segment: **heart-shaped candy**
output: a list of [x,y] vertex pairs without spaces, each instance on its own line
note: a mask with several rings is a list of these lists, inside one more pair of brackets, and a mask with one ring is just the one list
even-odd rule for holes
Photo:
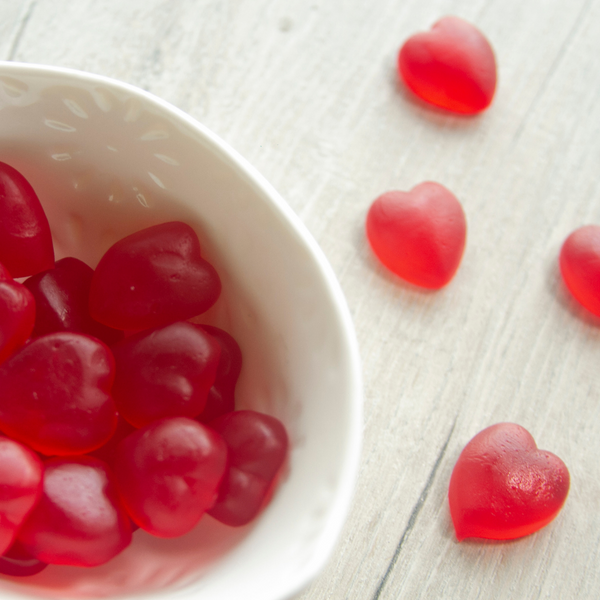
[[138,429],[158,419],[177,416],[193,418],[202,412],[206,404],[209,391],[214,382],[219,363],[220,345],[211,335],[190,323],[181,321],[163,327],[145,331],[129,336],[112,347],[116,368],[116,374],[112,392],[119,412],[124,419]]
[[504,540],[517,538],[533,533],[546,525],[555,518],[565,502],[569,488],[569,472],[562,460],[550,452],[538,449],[532,436],[521,426],[511,423],[500,423],[489,427],[477,434],[464,448],[454,468],[450,482],[448,495],[451,515],[458,540],[470,537]]
[[420,98],[432,104],[457,113],[472,114],[482,111],[489,106],[495,93],[497,77],[494,53],[488,41],[478,29],[471,24],[457,17],[449,16],[443,18],[433,25],[431,31],[416,34],[408,39],[401,48],[398,60],[398,66],[400,75],[408,87]]
[[0,281],[0,363],[4,362],[17,348],[24,344],[31,334],[34,326],[36,310],[34,297],[25,286],[15,281]]
[[27,519],[18,534],[18,541],[27,552],[44,563],[88,567],[103,564],[115,556],[131,543],[131,527],[129,518],[118,496],[112,473],[105,463],[92,457],[81,456],[68,459],[62,458],[49,459],[44,464],[43,488],[40,500]]
[[273,482],[286,458],[289,443],[287,433],[282,423],[272,416],[249,410],[240,410],[223,415],[208,425],[222,436],[228,448],[228,465],[221,484],[218,497],[214,505],[208,512],[214,518],[230,526],[241,526],[247,524],[260,512],[268,495]]
[[388,269],[413,284],[432,289],[440,288],[449,282],[458,268],[463,254],[466,240],[466,219],[460,203],[452,193],[441,185],[434,182],[423,182],[408,192],[394,191],[383,194],[374,201],[369,210],[366,222],[367,237],[375,254]]
[[220,279],[214,268],[201,257],[198,237],[190,226],[181,222],[169,222],[144,229],[122,239],[109,248],[98,264],[92,279],[89,302],[91,316],[98,321],[116,329],[127,330],[138,330],[157,327],[181,320],[186,320],[205,311],[215,303],[221,291]]
[[123,332],[110,328],[92,319],[89,313],[89,295],[93,271],[87,264],[73,257],[68,257],[57,261],[54,268],[37,274],[27,279],[24,284],[34,296],[36,310],[34,331],[32,335],[36,337],[50,333],[61,331],[69,331],[88,334],[99,339],[110,345],[123,338]]
[[47,335],[36,339],[16,352],[0,366],[0,429],[11,437],[46,455],[69,455],[82,454],[95,449],[107,442],[116,428],[117,412],[110,391],[114,377],[114,360],[108,347],[95,338],[71,332],[61,332]]
[[561,249],[559,261],[561,273],[564,281],[571,294],[588,310],[597,316],[600,316],[600,226],[594,225],[587,225],[572,232],[565,241]]
[[206,510],[213,505],[227,462],[227,446],[221,437],[214,431],[196,421],[183,417],[178,417],[156,421],[126,437],[117,447],[114,470],[120,495],[132,520],[143,529],[159,537],[175,537],[188,532],[196,525]]
[[37,195],[27,180],[14,168],[0,161],[0,215],[0,260],[13,277],[28,276],[53,267],[54,263],[54,251],[49,223]]

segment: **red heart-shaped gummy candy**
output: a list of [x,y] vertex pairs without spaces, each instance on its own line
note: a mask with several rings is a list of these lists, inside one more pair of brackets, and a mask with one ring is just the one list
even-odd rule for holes
[[92,457],[83,456],[70,459],[58,458],[47,460],[44,464],[43,491],[39,502],[25,522],[18,534],[18,540],[30,555],[45,563],[88,567],[103,564],[115,556],[131,543],[131,527],[129,518],[118,496],[112,473],[105,463]]
[[26,179],[14,168],[4,163],[0,162],[0,227],[0,260],[13,277],[28,276],[50,268],[54,265],[54,252],[49,223],[36,193]]
[[0,436],[0,554],[4,553],[12,544],[22,523],[38,501],[42,491],[42,463],[36,454],[26,447],[13,440]]
[[600,226],[594,225],[589,225],[580,228],[571,233],[565,241],[561,249],[559,263],[562,276],[567,287],[572,294],[584,307],[595,315],[600,317]]
[[230,526],[242,526],[251,521],[261,509],[272,484],[286,457],[288,448],[288,438],[286,430],[280,421],[268,415],[249,410],[239,410],[222,416],[210,423],[210,427],[217,431],[224,439],[228,449],[228,466],[221,484],[218,497],[214,505],[208,512],[214,518]]
[[34,326],[36,311],[34,297],[25,286],[15,281],[0,281],[0,363],[4,362],[17,348],[24,344],[31,334]]
[[68,332],[60,332],[38,338],[19,350],[0,366],[0,429],[11,437],[24,443],[40,453],[48,455],[70,455],[86,453],[99,447],[109,439],[116,428],[117,414],[114,402],[109,392],[114,378],[114,360],[108,347],[98,340],[85,335]]
[[394,191],[383,194],[374,201],[369,210],[366,222],[367,237],[375,254],[387,268],[409,282],[422,287],[436,289],[448,283],[454,275],[461,261],[466,241],[466,220],[461,205],[453,194],[443,186],[434,182],[423,182],[408,192]]
[[120,495],[132,520],[143,529],[159,537],[176,537],[190,531],[214,502],[227,462],[227,447],[221,437],[214,431],[196,421],[183,417],[177,417],[156,421],[126,437],[117,447],[114,470]]
[[179,222],[169,222],[144,229],[128,236],[115,243],[104,255],[97,266],[92,279],[90,294],[90,313],[94,319],[116,329],[135,330],[161,326],[175,321],[186,320],[205,311],[215,303],[221,291],[220,279],[214,268],[201,257],[198,237],[189,225]]
[[187,322],[177,322],[167,326],[135,334],[126,338],[112,347],[116,368],[112,394],[122,417],[137,428],[142,427],[158,419],[178,416],[194,418],[204,409],[209,391],[214,382],[219,361],[220,349],[218,342],[203,330]]
[[482,111],[491,103],[495,92],[497,76],[494,53],[488,41],[478,29],[471,24],[457,17],[449,16],[438,21],[429,32],[418,33],[407,40],[400,50],[398,61],[399,72],[406,85],[420,98],[430,103],[457,113],[472,114]]
[[34,296],[36,308],[35,324],[33,333],[34,337],[60,331],[69,331],[88,334],[99,339],[110,345],[123,338],[123,332],[106,326],[92,319],[89,313],[89,295],[93,272],[89,266],[80,260],[73,257],[67,257],[56,262],[54,268],[37,274],[27,279],[24,284]]
[[537,531],[555,518],[565,502],[569,488],[569,473],[564,463],[552,453],[538,449],[532,436],[521,426],[511,423],[501,423],[489,427],[477,434],[464,448],[454,468],[449,485],[449,501],[451,514],[458,540],[470,537],[504,540],[521,537]]

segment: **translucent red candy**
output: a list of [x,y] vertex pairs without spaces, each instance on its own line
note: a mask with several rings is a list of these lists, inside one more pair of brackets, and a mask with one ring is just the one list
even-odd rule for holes
[[568,289],[577,301],[596,316],[600,316],[600,226],[594,225],[587,225],[572,232],[565,241],[561,249],[559,261],[561,274]]
[[202,325],[198,327],[204,330],[218,342],[221,350],[215,381],[209,392],[205,408],[198,417],[199,422],[207,423],[220,416],[234,410],[235,406],[235,387],[241,371],[242,363],[242,354],[239,346],[233,337],[223,330],[214,326]]
[[108,561],[131,543],[131,528],[129,519],[118,497],[112,475],[106,464],[95,458],[83,456],[69,459],[57,458],[47,460],[44,465],[43,492],[42,497],[19,531],[18,539],[27,552],[44,563],[78,566],[96,566]]
[[179,322],[129,336],[112,347],[116,368],[116,375],[112,391],[119,412],[129,423],[139,428],[159,419],[174,416],[196,417],[204,409],[209,391],[215,380],[221,350],[218,342],[204,331],[187,322]]
[[241,526],[247,524],[258,514],[269,491],[272,482],[283,464],[287,454],[288,440],[286,431],[280,421],[268,415],[248,410],[240,410],[225,415],[210,423],[210,427],[219,433],[225,441],[228,451],[228,466],[219,490],[218,498],[214,505],[208,512],[212,517],[230,526]]
[[54,252],[49,223],[37,196],[30,184],[16,169],[0,161],[0,260],[14,278],[28,276],[50,268],[54,265]]
[[90,312],[93,318],[113,328],[135,330],[156,327],[180,320],[186,320],[205,311],[215,303],[220,293],[221,285],[218,275],[213,267],[201,257],[199,241],[194,231],[189,225],[179,222],[170,222],[148,228],[124,238],[113,245],[101,259],[94,273],[90,293]]
[[368,211],[366,222],[366,231],[369,242],[375,254],[387,268],[410,283],[434,290],[445,285],[452,279],[461,261],[466,241],[466,219],[460,203],[452,193],[440,184],[432,182],[423,182],[408,192],[397,191],[387,192],[375,200]]
[[36,310],[34,298],[25,286],[15,281],[9,280],[0,281],[0,363],[4,362],[16,349],[23,345],[31,335],[34,325]]
[[565,502],[569,488],[569,473],[564,463],[552,453],[538,449],[532,436],[521,426],[510,423],[500,423],[487,428],[475,436],[463,450],[455,466],[450,480],[449,493],[450,510],[458,541],[470,537],[504,540],[521,537],[537,531],[555,518]]
[[103,445],[113,434],[117,421],[116,407],[109,391],[114,377],[114,360],[110,351],[102,342],[85,335],[67,332],[46,335],[36,339],[19,350],[0,366],[0,429],[6,434],[28,445],[35,450],[45,455],[73,455],[88,452]]
[[424,101],[457,113],[472,114],[480,112],[489,106],[495,93],[497,77],[495,59],[493,49],[482,33],[473,25],[457,17],[449,16],[443,18],[433,25],[431,31],[416,34],[409,38],[401,48],[398,59],[398,65],[400,76],[411,90]]
[[132,520],[143,529],[159,537],[175,537],[188,532],[196,525],[206,510],[213,505],[227,461],[227,446],[217,433],[194,420],[182,417],[177,417],[154,422],[128,436],[118,446],[114,469],[120,495]]
[[0,558],[0,573],[7,575],[21,577],[34,575],[45,569],[49,565],[32,556],[25,550],[20,542],[16,541]]
[[[222,287],[216,270],[201,256],[199,240],[192,228],[181,222],[164,223],[138,232],[114,244],[101,259],[96,271],[72,256],[55,262],[47,219],[30,185],[12,168],[0,162],[0,260],[0,327],[0,430],[14,439],[0,437],[0,574],[30,577],[50,564],[90,567],[106,563],[130,544],[132,531],[140,527],[158,537],[177,537],[190,531],[211,507],[215,518],[231,525],[242,525],[253,519],[269,500],[287,453],[288,437],[280,421],[248,410],[233,414],[235,388],[242,366],[241,350],[232,336],[218,328],[185,321],[209,309],[218,298]],[[24,285],[12,278],[29,276]],[[52,457],[42,463],[37,453]]]
[[93,274],[93,270],[83,262],[73,257],[68,257],[57,261],[54,268],[40,273],[27,279],[24,284],[30,291],[35,299],[36,309],[36,315],[33,336],[35,337],[59,331],[70,331],[88,334],[101,340],[110,345],[123,338],[123,333],[99,323],[90,317],[89,310],[89,293]]
[[2,554],[13,544],[19,528],[40,498],[42,487],[42,463],[36,454],[22,444],[4,437],[0,437],[0,554]]

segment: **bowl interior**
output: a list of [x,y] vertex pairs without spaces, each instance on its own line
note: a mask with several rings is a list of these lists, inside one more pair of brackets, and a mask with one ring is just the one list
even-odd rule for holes
[[0,62],[0,159],[24,173],[40,197],[51,224],[57,257],[75,256],[94,266],[111,243],[143,227],[170,220],[182,220],[196,228],[205,257],[218,269],[224,289],[218,304],[197,320],[222,327],[235,336],[242,349],[244,364],[238,387],[237,406],[262,411],[280,418],[289,430],[292,447],[288,470],[270,505],[255,522],[241,529],[228,528],[207,517],[188,535],[172,540],[157,539],[138,531],[130,548],[107,564],[93,569],[54,566],[26,580],[1,579],[0,588],[4,597],[85,597],[159,594],[162,598],[191,595],[198,599],[275,599],[287,597],[307,583],[325,563],[346,515],[357,467],[360,443],[361,387],[356,343],[345,302],[333,275],[316,244],[279,196],[249,164],[198,123],[168,104],[136,88],[101,77],[66,70]]

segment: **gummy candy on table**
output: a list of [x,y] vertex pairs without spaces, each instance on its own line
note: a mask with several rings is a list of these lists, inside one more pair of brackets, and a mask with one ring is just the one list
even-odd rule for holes
[[112,347],[116,368],[116,373],[112,393],[121,416],[137,428],[142,427],[155,420],[173,416],[195,417],[204,409],[209,391],[215,380],[221,349],[217,341],[203,330],[187,322],[180,321],[163,327],[148,330],[129,336]]
[[93,336],[110,345],[123,338],[123,332],[106,326],[92,319],[89,313],[89,294],[93,273],[93,269],[77,258],[67,257],[56,262],[54,268],[37,274],[27,279],[24,284],[34,296],[36,304],[36,317],[33,335],[35,337],[59,331],[69,331],[83,333]]
[[454,277],[462,258],[466,242],[466,219],[459,201],[446,187],[434,182],[423,182],[408,192],[392,191],[379,196],[372,204],[368,212],[366,222],[366,234],[371,247],[381,263],[398,276],[415,285],[431,289],[437,289],[447,284]]
[[242,355],[240,347],[232,336],[223,330],[214,326],[204,325],[197,325],[218,341],[221,349],[220,357],[214,384],[209,391],[205,408],[196,419],[201,422],[207,423],[222,415],[235,410],[235,389],[242,367]]
[[404,43],[399,53],[398,60],[399,74],[408,87],[424,101],[456,113],[475,114],[487,108],[491,103],[496,89],[497,75],[496,61],[492,47],[483,34],[473,25],[457,17],[449,16],[441,19],[433,25],[431,31],[415,34]]
[[191,530],[214,501],[227,463],[227,448],[222,438],[214,431],[194,420],[183,417],[175,417],[154,422],[126,437],[118,446],[114,469],[120,495],[132,520],[144,530],[156,536],[166,538],[180,536]]
[[119,499],[112,474],[106,464],[96,458],[82,456],[70,458],[51,458],[44,463],[43,493],[40,500],[23,525],[17,538],[27,552],[39,560],[49,564],[80,566],[95,566],[105,563],[126,548],[131,543],[131,530],[130,521]]
[[54,263],[54,251],[49,223],[37,195],[24,176],[11,166],[0,162],[0,260],[14,278],[28,276],[53,267]]
[[596,316],[600,316],[600,225],[588,225],[577,229],[568,236],[561,249],[559,261],[561,273],[565,284],[573,296],[579,303]]
[[222,416],[210,423],[210,427],[222,435],[228,449],[228,466],[219,490],[218,498],[214,505],[208,512],[212,517],[230,526],[242,526],[253,520],[263,507],[272,485],[286,458],[288,449],[288,435],[281,422],[272,416],[249,410],[241,410]]
[[518,538],[532,533],[542,528],[554,519],[564,504],[569,490],[569,472],[562,460],[550,452],[538,449],[531,434],[521,426],[511,423],[501,423],[491,426],[478,433],[464,448],[453,470],[448,491],[450,511],[458,540],[470,537],[504,540]]
[[95,270],[90,291],[90,313],[94,319],[116,329],[138,330],[161,326],[180,320],[186,320],[207,310],[218,300],[222,284],[214,267],[201,257],[199,240],[195,232],[189,225],[179,222],[168,222],[139,231],[118,241],[104,254]]
[[37,338],[20,349],[0,366],[0,430],[45,455],[75,455],[93,450],[104,444],[113,435],[117,422],[117,411],[110,392],[114,375],[114,359],[108,347],[97,339],[81,334],[69,332],[60,332]]

